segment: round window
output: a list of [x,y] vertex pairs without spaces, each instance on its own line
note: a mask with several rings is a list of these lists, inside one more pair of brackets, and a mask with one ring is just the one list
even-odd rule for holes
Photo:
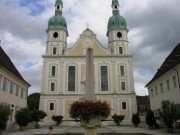
[[58,33],[56,31],[53,35],[54,38],[57,38],[58,37]]
[[117,35],[118,38],[121,38],[122,36],[121,32],[118,32]]

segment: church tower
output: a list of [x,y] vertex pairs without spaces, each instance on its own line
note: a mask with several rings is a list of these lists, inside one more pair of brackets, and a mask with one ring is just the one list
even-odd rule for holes
[[57,108],[59,104],[58,102],[57,104],[57,99],[60,98],[58,94],[62,93],[62,89],[59,87],[62,87],[63,78],[62,74],[63,70],[62,71],[63,63],[65,62],[60,62],[61,60],[60,58],[64,56],[64,52],[67,47],[67,41],[68,33],[66,20],[63,16],[62,14],[63,4],[62,0],[56,0],[55,5],[55,15],[49,19],[48,24],[48,28],[46,31],[47,35],[46,50],[45,55],[43,55],[43,67],[42,71],[41,92],[39,108],[39,109],[44,111],[47,112],[48,116],[45,121],[52,121],[51,117],[56,114],[60,114]]
[[66,21],[64,17],[62,16],[63,2],[60,0],[56,0],[55,7],[55,15],[51,18],[50,19],[48,23],[47,36],[47,40],[46,55],[60,55],[64,54],[64,51],[66,47],[67,43],[68,32],[67,27]]
[[112,0],[112,10],[113,16],[109,18],[108,25],[107,35],[108,39],[109,48],[111,48],[111,53],[114,54],[121,54],[119,55],[125,54],[129,54],[128,43],[128,34],[127,23],[125,19],[125,18],[120,15],[119,7],[119,3],[118,0]]

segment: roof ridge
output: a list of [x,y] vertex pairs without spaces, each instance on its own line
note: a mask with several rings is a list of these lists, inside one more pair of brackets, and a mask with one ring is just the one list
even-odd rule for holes
[[0,45],[0,65],[16,76],[23,81],[29,85],[31,85],[26,81],[25,80],[15,66],[8,55],[6,53]]
[[[174,48],[165,59],[164,61],[153,77],[151,80],[151,81],[148,82],[145,87],[155,80],[168,71],[174,67],[178,64],[180,63],[180,43],[178,43]],[[173,63],[169,64],[169,63],[173,61]],[[176,58],[177,55],[179,58]]]

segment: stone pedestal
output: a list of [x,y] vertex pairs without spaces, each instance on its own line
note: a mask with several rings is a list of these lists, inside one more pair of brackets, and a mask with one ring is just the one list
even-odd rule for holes
[[19,126],[20,131],[22,132],[26,130],[26,127],[24,126]]
[[85,128],[85,135],[97,135],[97,126],[98,128],[101,124],[101,119],[97,117],[98,118],[95,118],[93,119],[88,122],[81,120],[81,126]]

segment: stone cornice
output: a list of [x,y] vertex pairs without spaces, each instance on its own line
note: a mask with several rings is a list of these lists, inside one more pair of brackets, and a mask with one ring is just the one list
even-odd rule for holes
[[[79,57],[84,58],[87,56],[85,55],[42,55],[43,58],[78,58]],[[118,55],[112,55],[106,54],[108,55],[94,55],[95,58],[100,57],[104,58],[107,57],[105,58],[112,57],[133,57],[132,54],[128,54]]]

